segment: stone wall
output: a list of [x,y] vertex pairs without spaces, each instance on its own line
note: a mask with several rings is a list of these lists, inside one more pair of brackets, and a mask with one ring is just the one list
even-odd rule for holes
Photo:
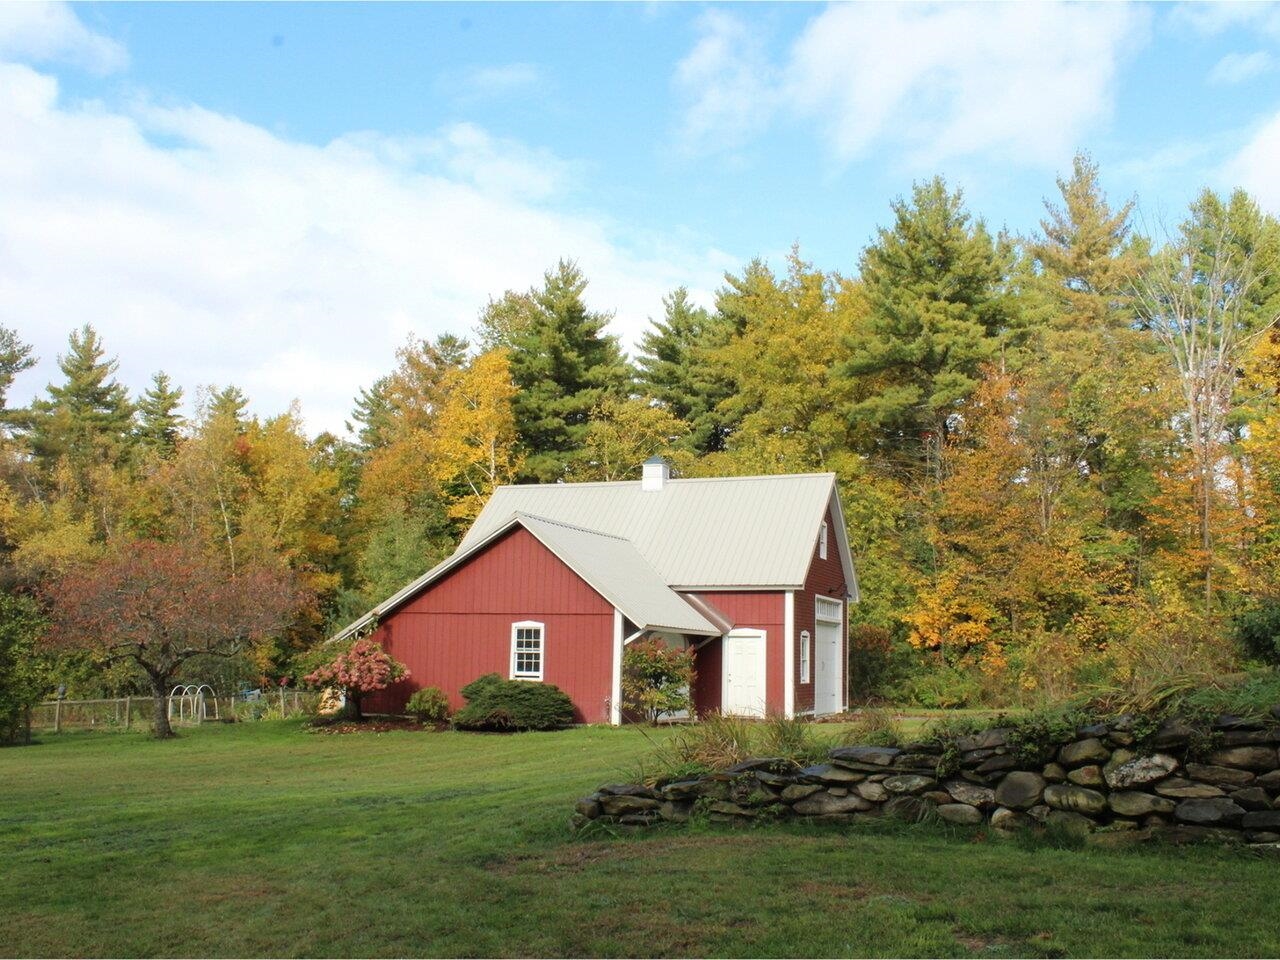
[[723,772],[653,785],[611,784],[578,801],[573,821],[578,828],[596,820],[637,827],[668,821],[683,822],[700,811],[714,820],[739,822],[798,817],[846,821],[888,816],[916,820],[934,817],[951,823],[1011,830],[1052,826],[1091,835],[1094,843],[1124,842],[1160,836],[1177,842],[1200,838],[1280,847],[1280,709],[1279,704],[1265,720],[1222,715],[1202,727],[1173,719],[1153,728],[1129,717],[1078,727],[1068,739],[1031,744],[1013,728],[995,728],[948,742],[924,741],[902,747],[848,746],[832,749],[825,763],[807,767],[776,758],[751,759]]

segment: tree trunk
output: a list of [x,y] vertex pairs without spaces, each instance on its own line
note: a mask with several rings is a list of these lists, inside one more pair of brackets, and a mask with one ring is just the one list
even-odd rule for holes
[[174,736],[168,717],[168,701],[167,692],[164,679],[152,678],[153,696],[153,736],[157,739],[166,739]]

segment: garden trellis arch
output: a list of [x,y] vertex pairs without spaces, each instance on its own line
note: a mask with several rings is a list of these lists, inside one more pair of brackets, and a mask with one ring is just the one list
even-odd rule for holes
[[[177,721],[200,723],[207,719],[216,720],[220,719],[216,694],[208,684],[178,684],[171,690],[168,700],[168,717],[171,722],[175,721],[175,702],[177,706]],[[210,704],[212,704],[212,715],[210,715]]]

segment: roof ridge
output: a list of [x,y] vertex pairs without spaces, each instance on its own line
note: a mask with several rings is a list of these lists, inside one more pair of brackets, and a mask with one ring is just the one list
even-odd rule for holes
[[626,542],[633,543],[630,539],[623,536],[554,519],[522,511],[513,511],[513,517],[521,519],[531,519],[552,525]]
[[[834,478],[838,475],[833,470],[802,473],[760,474],[739,476],[695,477],[680,477],[667,480],[668,484],[675,484],[761,480],[809,479],[820,478]],[[493,489],[517,489],[570,490],[588,487],[606,487],[639,486],[642,480],[621,480],[617,481],[589,481],[581,482],[525,484],[499,484]]]

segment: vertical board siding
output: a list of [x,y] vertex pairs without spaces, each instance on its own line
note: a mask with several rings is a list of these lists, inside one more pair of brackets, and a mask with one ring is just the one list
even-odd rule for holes
[[613,607],[527,531],[519,527],[455,569],[384,620],[374,635],[386,650],[408,667],[411,679],[368,698],[369,712],[401,712],[412,691],[433,685],[446,692],[454,709],[462,706],[461,687],[487,672],[510,677],[511,625],[525,619],[544,623],[543,681],[558,686],[573,700],[578,722],[608,722],[611,690]]
[[[841,645],[842,653],[840,658],[843,677],[842,698],[848,683],[848,611],[845,597],[847,587],[837,545],[835,519],[829,506],[825,518],[829,531],[827,560],[819,559],[816,541],[804,589],[796,592],[794,629],[795,633],[795,709],[798,714],[814,710],[815,688],[813,680],[813,643],[816,636],[815,621],[815,597],[823,596],[844,601],[846,614],[842,627]],[[800,683],[800,639],[802,631],[808,631],[811,637],[810,682],[805,684]]]
[[[718,592],[696,592],[698,596],[710,603],[732,622],[735,628],[766,630],[766,699],[768,712],[784,712],[784,591],[722,591]],[[699,675],[695,687],[697,709],[702,713],[720,710],[722,643],[717,639],[699,651],[698,664]]]

